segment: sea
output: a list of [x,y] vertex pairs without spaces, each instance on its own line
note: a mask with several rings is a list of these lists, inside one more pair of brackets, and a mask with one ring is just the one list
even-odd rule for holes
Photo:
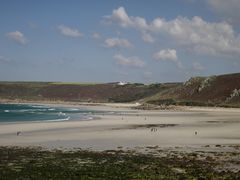
[[69,107],[57,107],[53,106],[53,107],[47,105],[25,104],[0,104],[0,123],[3,122],[27,122],[34,121],[32,122],[43,121],[57,121],[78,120],[87,120],[92,119],[92,115],[101,114],[106,113],[103,111],[97,111],[84,109]]

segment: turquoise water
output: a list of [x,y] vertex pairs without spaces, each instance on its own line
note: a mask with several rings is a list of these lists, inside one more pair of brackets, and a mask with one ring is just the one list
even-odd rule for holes
[[60,121],[78,119],[89,119],[91,118],[91,114],[95,114],[102,113],[101,111],[93,111],[75,108],[67,107],[53,107],[42,105],[20,104],[0,104],[0,122],[14,122],[35,121]]

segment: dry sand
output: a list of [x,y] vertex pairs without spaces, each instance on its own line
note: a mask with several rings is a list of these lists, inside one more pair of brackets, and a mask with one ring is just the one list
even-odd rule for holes
[[[97,150],[116,149],[121,147],[126,148],[130,148],[153,146],[157,146],[165,148],[180,147],[200,147],[220,145],[230,146],[231,145],[240,145],[240,109],[206,108],[185,108],[185,111],[153,111],[131,110],[126,107],[135,105],[105,105],[103,106],[87,106],[84,108],[118,111],[123,111],[123,113],[117,114],[107,114],[95,117],[97,119],[87,120],[80,120],[56,122],[37,122],[15,123],[0,123],[0,145],[17,146],[41,146],[49,148],[79,148]],[[19,136],[15,135],[18,130],[23,133]]]

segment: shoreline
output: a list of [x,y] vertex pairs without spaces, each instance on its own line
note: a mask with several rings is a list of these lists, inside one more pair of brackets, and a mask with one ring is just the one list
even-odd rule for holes
[[58,107],[86,107],[91,109],[91,107],[94,108],[98,107],[97,108],[101,107],[106,108],[106,107],[113,108],[122,109],[126,110],[127,109],[131,110],[148,111],[181,111],[185,112],[192,111],[215,111],[236,112],[240,112],[240,107],[222,107],[214,106],[216,107],[208,106],[178,106],[172,105],[166,106],[167,108],[158,106],[158,108],[143,109],[139,109],[137,108],[143,104],[137,103],[115,103],[99,102],[93,103],[95,102],[82,102],[62,101],[34,101],[22,100],[18,100],[0,99],[0,104],[23,104],[42,105],[46,105]]
[[46,105],[63,106],[67,107],[76,106],[84,106],[89,107],[94,106],[92,107],[99,106],[105,106],[109,107],[122,108],[126,107],[127,108],[136,107],[140,104],[136,103],[113,103],[95,102],[97,103],[89,102],[80,102],[62,101],[32,101],[20,100],[16,100],[0,99],[0,104],[29,104]]
[[[92,109],[111,111],[121,111],[121,113],[115,114],[92,115],[96,119],[88,120],[73,120],[53,122],[32,122],[1,124],[0,129],[0,146],[38,146],[45,147],[50,149],[59,148],[71,149],[78,148],[97,150],[115,150],[121,147],[124,149],[134,149],[159,146],[160,149],[171,148],[181,149],[186,152],[188,149],[197,150],[210,149],[204,146],[214,147],[216,145],[221,145],[224,152],[229,149],[228,146],[240,144],[240,122],[239,118],[240,114],[240,109],[228,109],[224,110],[217,108],[212,109],[198,108],[188,108],[183,111],[159,110],[140,110],[132,109],[126,105],[114,107],[103,104],[96,106],[88,106],[68,104],[67,107],[72,107]],[[16,131],[22,131],[21,136],[16,136]],[[67,104],[57,104],[57,106],[64,106]],[[53,104],[46,104],[43,104],[53,106]],[[197,131],[197,135],[193,134]]]

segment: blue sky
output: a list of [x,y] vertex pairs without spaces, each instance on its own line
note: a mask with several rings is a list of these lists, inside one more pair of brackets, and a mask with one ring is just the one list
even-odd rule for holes
[[147,1],[139,0],[84,0],[53,0],[49,1],[45,0],[38,1],[30,0],[21,1],[15,0],[0,0],[0,81],[57,81],[80,82],[103,82],[124,81],[148,83],[185,81],[192,76],[202,76],[238,72],[240,71],[240,1],[236,0],[170,0],[166,1],[154,0]]

